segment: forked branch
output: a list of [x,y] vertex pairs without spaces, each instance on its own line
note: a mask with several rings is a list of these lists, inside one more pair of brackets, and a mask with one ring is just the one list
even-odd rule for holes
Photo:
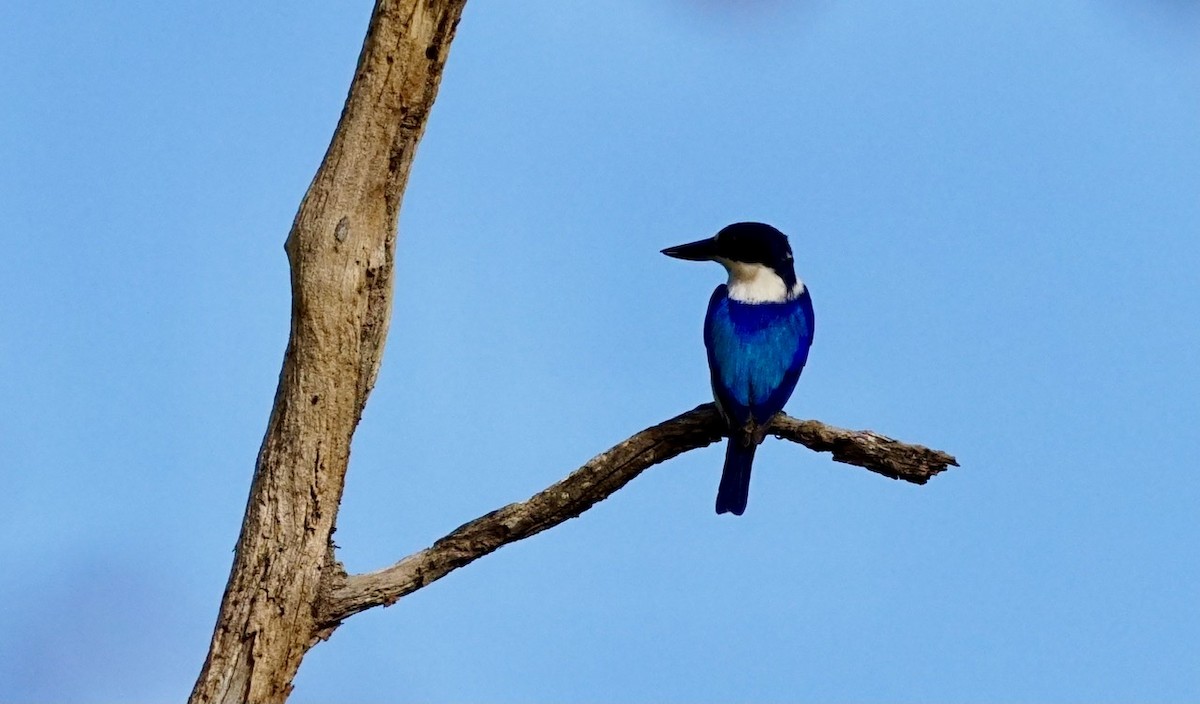
[[[377,0],[338,128],[299,209],[287,241],[293,295],[290,336],[275,400],[258,459],[232,567],[204,665],[189,700],[194,704],[283,704],[305,653],[350,615],[397,599],[506,544],[536,534],[582,513],[655,464],[721,439],[724,425],[710,403],[634,435],[539,494],[467,523],[431,546],[382,571],[347,577],[334,558],[331,543],[349,459],[350,442],[378,372],[390,318],[395,262],[396,222],[412,161],[442,76],[444,64],[466,0]],[[887,476],[920,483],[956,462],[951,456],[870,433],[841,430],[817,422],[778,417],[773,433]]]
[[300,205],[286,243],[291,273],[292,301],[290,333],[273,407],[258,458],[232,566],[205,661],[189,700],[193,704],[282,704],[290,693],[294,676],[315,638],[314,612],[326,589],[329,546],[343,490],[352,437],[377,375],[390,319],[395,265],[396,221],[413,158],[440,83],[446,58],[466,0],[376,0],[342,115],[325,156]]
[[[468,522],[426,548],[383,570],[345,577],[325,596],[318,617],[318,626],[330,633],[344,618],[376,606],[393,604],[400,598],[505,545],[530,537],[575,517],[611,495],[648,468],[685,452],[712,444],[725,436],[724,424],[713,404],[705,404],[636,434],[597,456],[562,480],[522,502],[513,503]],[[782,414],[774,419],[770,433],[820,452],[832,452],[834,460],[859,466],[885,476],[920,484],[957,463],[954,457],[944,452],[902,442],[868,431],[853,431],[829,426],[815,420],[798,420]]]

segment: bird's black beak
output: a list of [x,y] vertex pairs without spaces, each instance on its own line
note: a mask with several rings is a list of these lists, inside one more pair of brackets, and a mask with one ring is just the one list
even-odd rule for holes
[[664,249],[661,253],[674,258],[695,261],[707,261],[715,259],[718,253],[716,238],[707,239]]

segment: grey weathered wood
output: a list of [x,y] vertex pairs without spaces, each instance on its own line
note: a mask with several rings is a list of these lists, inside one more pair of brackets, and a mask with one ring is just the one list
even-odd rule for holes
[[344,484],[351,438],[377,374],[390,317],[397,215],[413,158],[441,79],[443,67],[465,0],[377,0],[343,112],[329,148],[299,208],[287,241],[293,298],[291,330],[273,408],[258,460],[234,560],[207,657],[189,701],[264,704],[285,701],[302,657],[316,641],[315,609],[332,565],[330,540]]
[[[298,210],[285,247],[291,264],[292,323],[275,401],[259,455],[233,564],[206,659],[189,702],[276,704],[285,701],[304,654],[352,614],[393,601],[510,542],[526,538],[576,516],[615,492],[646,468],[720,439],[726,431],[710,403],[632,436],[536,496],[469,522],[429,547],[378,573],[347,576],[337,561],[331,539],[345,479],[351,438],[377,375],[390,319],[397,217],[412,161],[440,82],[444,63],[466,0],[377,0],[341,119],[323,161]],[[921,483],[956,462],[949,455],[866,432],[848,431],[780,416],[773,421],[772,433],[891,477]]]
[[[648,468],[687,451],[708,446],[728,433],[713,403],[704,405],[640,432],[589,461],[566,478],[522,502],[510,504],[463,525],[428,547],[381,571],[335,578],[317,620],[330,631],[345,618],[373,607],[395,603],[400,598],[505,545],[529,537],[575,517],[618,490]],[[892,478],[923,484],[939,472],[957,464],[955,458],[943,452],[900,442],[869,431],[850,431],[811,420],[799,420],[780,414],[772,421],[769,433],[821,452],[832,452],[836,461],[857,465]]]
[[936,474],[958,464],[954,457],[944,452],[919,445],[905,443],[868,430],[854,431],[838,428],[813,420],[800,420],[781,414],[773,419],[769,433],[779,438],[799,443],[817,452],[831,452],[835,461],[862,467],[887,477],[924,485]]

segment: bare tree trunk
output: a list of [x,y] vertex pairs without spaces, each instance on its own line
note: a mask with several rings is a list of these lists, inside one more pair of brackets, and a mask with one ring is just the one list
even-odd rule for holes
[[[600,454],[563,480],[523,502],[510,504],[465,524],[429,547],[377,572],[348,576],[337,561],[331,540],[347,471],[351,438],[377,375],[390,318],[397,218],[413,157],[438,89],[446,56],[466,0],[377,0],[344,111],[327,153],[302,202],[287,241],[293,296],[291,332],[272,412],[258,459],[242,528],[207,658],[189,701],[266,704],[285,702],[304,654],[351,615],[389,604],[490,552],[571,519],[621,488],[648,467],[720,439],[728,432],[713,405],[707,404],[640,432]],[[771,433],[891,478],[922,484],[957,461],[950,455],[867,431],[850,431],[777,415]]]
[[290,337],[272,413],[259,456],[234,561],[207,658],[189,701],[262,704],[285,701],[303,655],[317,642],[316,609],[323,584],[339,569],[333,559],[331,540],[347,467],[351,438],[377,374],[390,317],[397,217],[413,157],[437,92],[444,64],[465,0],[377,0],[345,107],[328,151],[299,208],[285,247],[290,260],[293,301]]

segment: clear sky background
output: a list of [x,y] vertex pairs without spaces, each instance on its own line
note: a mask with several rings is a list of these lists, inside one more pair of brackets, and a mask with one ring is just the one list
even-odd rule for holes
[[[745,517],[712,513],[723,450],[716,446],[661,464],[579,519],[489,556],[393,606],[356,616],[305,659],[292,701],[1200,701],[1200,323],[1200,6],[1183,0],[944,2],[473,1],[466,10],[403,207],[394,321],[380,379],[357,435],[336,539],[352,572],[384,567],[473,517],[539,490],[629,434],[708,400],[700,324],[720,267],[669,260],[658,249],[707,236],[733,220],[765,220],[788,232],[817,307],[817,340],[789,412],[950,450],[964,465],[921,487],[894,482],[774,439],[760,451]],[[8,2],[0,10],[0,701],[180,701],[190,690],[208,643],[287,338],[289,289],[282,241],[340,114],[370,8],[370,2]]]

